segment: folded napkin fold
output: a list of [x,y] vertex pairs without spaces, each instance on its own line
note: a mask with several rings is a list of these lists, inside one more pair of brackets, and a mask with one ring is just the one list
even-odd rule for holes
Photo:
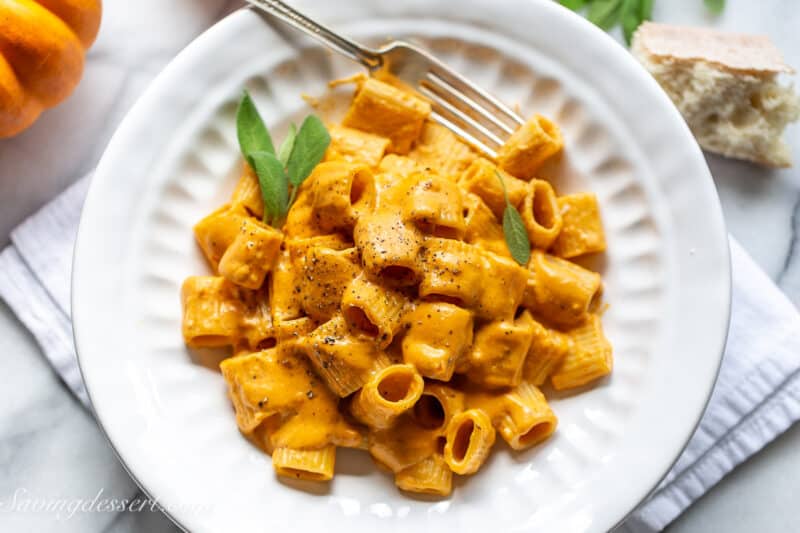
[[[654,493],[621,527],[620,531],[635,533],[660,531],[730,471],[779,435],[800,417],[800,316],[795,308],[741,247],[731,238],[733,273],[732,317],[729,336],[721,371],[710,402],[698,428],[679,459]],[[12,232],[10,245],[0,255],[0,295],[36,338],[45,355],[68,386],[84,404],[88,405],[88,397],[81,379],[74,348],[70,318],[70,282],[72,254],[81,207],[88,185],[88,178],[83,178]]]

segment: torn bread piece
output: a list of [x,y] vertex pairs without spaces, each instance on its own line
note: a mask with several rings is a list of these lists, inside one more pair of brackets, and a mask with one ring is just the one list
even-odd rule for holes
[[675,26],[645,22],[635,33],[631,49],[634,55],[655,78],[678,108],[701,146],[708,151],[773,167],[791,167],[790,149],[781,137],[787,125],[800,118],[800,100],[792,86],[783,86],[778,81],[778,75],[794,73],[793,69],[785,64],[780,53],[767,37],[720,32],[715,30]]

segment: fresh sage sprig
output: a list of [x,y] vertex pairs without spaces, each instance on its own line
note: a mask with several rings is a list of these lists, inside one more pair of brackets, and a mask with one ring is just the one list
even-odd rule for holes
[[331,141],[330,135],[321,120],[312,114],[305,118],[292,142],[292,146],[286,165],[288,180],[292,187],[291,197],[289,202],[290,206],[294,201],[298,188],[315,167],[322,159]]
[[511,204],[509,200],[505,183],[501,174],[497,171],[494,172],[501,184],[503,191],[506,204],[503,215],[503,228],[504,236],[510,252],[515,261],[524,266],[528,263],[530,256],[530,252],[531,246],[524,223],[517,209]]
[[709,11],[716,15],[720,14],[724,10],[725,4],[725,0],[704,0],[705,5]]
[[592,0],[588,5],[587,19],[594,24],[606,31],[607,31],[617,24],[621,16],[621,11],[623,7],[623,3],[629,3],[625,0]]
[[[586,18],[599,27],[607,31],[617,25],[621,24],[626,42],[630,45],[634,33],[642,22],[651,20],[654,0],[558,0],[560,4],[574,11],[580,11],[587,9]],[[703,0],[707,8],[714,14],[720,14],[725,6],[725,0]]]
[[293,149],[297,133],[297,128],[295,124],[291,122],[289,129],[285,138],[279,149],[278,158],[282,165],[286,168],[288,161]]
[[329,133],[320,119],[314,115],[307,115],[299,129],[292,123],[286,137],[276,153],[272,139],[266,126],[248,92],[244,91],[238,106],[236,116],[237,135],[242,155],[252,167],[257,175],[264,205],[264,222],[278,228],[283,222],[296,196],[298,188],[322,159],[331,141]]

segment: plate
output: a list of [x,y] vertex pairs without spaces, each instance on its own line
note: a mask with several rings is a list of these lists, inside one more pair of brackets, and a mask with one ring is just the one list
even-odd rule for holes
[[608,308],[603,320],[616,352],[614,376],[581,394],[556,396],[551,403],[561,421],[556,436],[524,454],[500,448],[474,478],[456,480],[452,498],[437,500],[400,493],[363,452],[340,451],[334,481],[325,485],[288,482],[275,478],[268,458],[238,434],[221,375],[186,350],[181,339],[179,288],[184,277],[207,269],[193,239],[191,225],[226,199],[240,169],[234,123],[235,106],[243,86],[248,87],[271,129],[279,132],[309,111],[302,94],[323,96],[328,80],[358,71],[356,66],[251,10],[238,11],[211,28],[183,51],[154,82],[118,128],[94,176],[80,223],[73,274],[73,317],[79,361],[96,416],[127,470],[178,524],[191,531],[313,530],[380,531],[457,531],[490,528],[500,531],[606,531],[619,522],[657,485],[692,434],[711,392],[723,350],[730,309],[730,273],[726,234],[716,193],[700,150],[668,98],[628,53],[604,33],[550,0],[461,0],[456,11],[449,2],[353,0],[333,3],[297,1],[295,5],[354,38],[376,45],[388,37],[418,41],[454,68],[527,115],[539,111],[561,125],[567,146],[563,164],[549,171],[561,190],[590,189],[599,195],[610,250],[596,266],[603,271]]

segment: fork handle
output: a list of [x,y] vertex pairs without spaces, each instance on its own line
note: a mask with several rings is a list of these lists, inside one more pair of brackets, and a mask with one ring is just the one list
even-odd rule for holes
[[382,60],[377,52],[343,36],[337,34],[326,27],[312,20],[280,0],[245,0],[251,5],[278,18],[297,29],[318,40],[327,46],[372,70],[381,66]]

